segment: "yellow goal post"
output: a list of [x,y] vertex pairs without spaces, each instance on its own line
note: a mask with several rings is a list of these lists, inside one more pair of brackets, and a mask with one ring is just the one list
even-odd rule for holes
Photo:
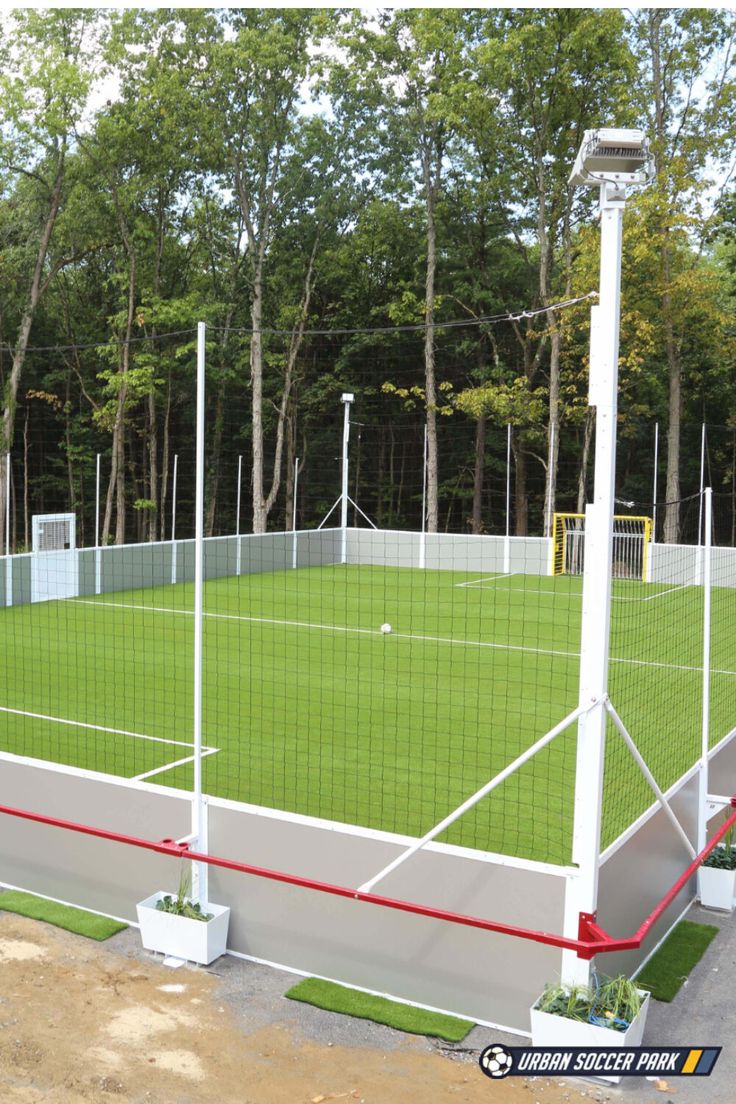
[[[614,578],[648,581],[649,548],[652,538],[653,519],[643,516],[620,516],[613,517],[613,540],[612,573]],[[555,513],[553,517],[552,540],[552,575],[582,575],[584,568],[585,542],[585,515],[577,513]]]

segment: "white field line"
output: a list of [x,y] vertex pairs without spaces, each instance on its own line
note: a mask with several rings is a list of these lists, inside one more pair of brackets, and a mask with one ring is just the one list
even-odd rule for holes
[[[155,736],[88,723],[7,707],[0,706],[0,712],[32,718],[54,723],[112,734],[127,736],[142,740],[188,748],[193,748],[194,744],[190,742]],[[207,747],[202,750],[210,754],[220,749]]]
[[[462,588],[475,587],[486,582],[502,578],[509,578],[518,573],[504,573],[502,572],[460,583],[454,585],[458,588]],[[483,589],[481,586],[479,589]]]
[[[292,627],[349,634],[369,635],[397,639],[483,648],[494,650],[551,656],[564,658],[579,659],[580,653],[576,652],[548,649],[414,633],[393,632],[385,637],[379,630],[302,621],[205,612],[204,617],[208,618]],[[134,609],[149,612],[159,612],[193,617],[193,611],[172,608],[109,602],[101,602],[83,599],[66,599],[66,601],[94,606],[98,605],[123,609]],[[702,667],[616,657],[611,657],[609,662],[669,670],[702,673]],[[721,669],[713,669],[712,674],[736,675],[736,671]]]
[[[195,761],[196,756],[192,755],[169,763],[132,777],[129,781],[141,781],[162,773],[166,772],[178,766],[187,764]],[[213,748],[207,748],[202,751],[202,759],[210,755],[217,753],[219,749]]]
[[[582,593],[569,592],[565,593],[559,590],[544,589],[521,587],[504,587],[503,592],[508,593],[541,594],[557,597],[565,597],[582,600]],[[613,601],[622,602],[634,602],[639,603],[652,601],[674,592],[678,592],[685,588],[684,584],[671,587],[663,591],[644,597],[631,597],[612,595]],[[498,589],[495,585],[485,586],[484,583],[494,578],[504,578],[508,576],[489,577],[487,581],[480,579],[454,585],[458,587],[462,587],[471,589],[488,590]]]

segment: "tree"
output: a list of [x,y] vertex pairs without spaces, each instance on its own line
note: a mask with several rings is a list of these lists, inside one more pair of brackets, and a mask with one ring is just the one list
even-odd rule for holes
[[732,154],[735,134],[732,111],[736,17],[728,10],[680,9],[645,9],[632,16],[632,35],[639,62],[638,97],[641,111],[647,114],[656,174],[649,211],[659,239],[659,303],[669,383],[665,541],[675,543],[679,539],[680,509],[680,435],[683,404],[683,368],[680,337],[676,330],[673,297],[675,235],[683,230],[702,240],[709,226],[707,190],[712,169],[722,167]]
[[[84,117],[91,89],[99,72],[99,54],[107,25],[103,13],[92,9],[16,10],[6,20],[0,89],[4,104],[4,116],[0,142],[0,166],[7,181],[24,179],[26,199],[27,266],[11,368],[4,388],[0,448],[3,457],[13,445],[18,394],[32,326],[40,303],[52,280],[72,258],[60,256],[49,271],[47,260],[56,223],[66,195],[69,159],[74,149],[74,134]],[[3,462],[3,477],[0,481],[0,546],[4,537],[6,476]]]
[[574,193],[566,182],[585,129],[608,124],[614,116],[618,125],[625,125],[629,113],[624,94],[632,72],[632,59],[625,42],[623,14],[617,10],[559,9],[491,12],[481,15],[476,56],[479,79],[474,95],[482,100],[469,114],[469,136],[483,165],[492,160],[482,147],[490,145],[503,169],[498,206],[529,274],[530,305],[547,307],[542,323],[528,321],[516,331],[528,386],[535,387],[549,351],[547,372],[549,385],[548,455],[545,503],[545,533],[549,528],[555,505],[561,410],[561,331],[554,300],[570,295],[571,235]]
[[[243,222],[251,294],[250,381],[251,387],[253,532],[264,532],[275,495],[265,492],[264,470],[264,303],[268,256],[279,217],[290,198],[286,169],[303,123],[298,114],[302,87],[311,80],[319,64],[314,50],[326,26],[325,15],[316,11],[280,9],[229,9],[223,16],[224,33],[213,49],[210,60],[213,85],[211,96],[213,109],[221,123],[213,129],[208,154],[221,182],[236,194]],[[277,429],[281,440],[285,410],[282,405]]]
[[366,141],[365,151],[370,171],[384,173],[384,185],[406,195],[408,173],[419,183],[424,205],[426,240],[424,287],[424,390],[426,398],[427,450],[427,530],[437,530],[439,473],[437,438],[438,387],[435,358],[435,322],[437,298],[438,242],[438,205],[442,196],[445,165],[457,128],[455,87],[463,76],[468,41],[466,13],[449,9],[417,9],[380,12],[369,24],[356,14],[343,41],[349,51],[349,64],[342,68],[332,87],[346,117],[360,120],[359,132]]

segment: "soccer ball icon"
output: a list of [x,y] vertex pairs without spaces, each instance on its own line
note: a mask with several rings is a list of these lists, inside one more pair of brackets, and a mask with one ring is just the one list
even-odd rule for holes
[[498,1079],[506,1077],[511,1071],[513,1064],[513,1057],[504,1045],[491,1045],[483,1050],[479,1059],[479,1063],[483,1072],[491,1078]]

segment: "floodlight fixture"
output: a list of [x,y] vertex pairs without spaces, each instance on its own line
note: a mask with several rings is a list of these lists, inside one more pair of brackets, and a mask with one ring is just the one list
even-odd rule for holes
[[608,183],[621,187],[646,184],[653,177],[653,166],[647,137],[643,131],[636,129],[614,128],[601,128],[593,130],[586,130],[569,179],[570,185],[583,186],[597,186]]

